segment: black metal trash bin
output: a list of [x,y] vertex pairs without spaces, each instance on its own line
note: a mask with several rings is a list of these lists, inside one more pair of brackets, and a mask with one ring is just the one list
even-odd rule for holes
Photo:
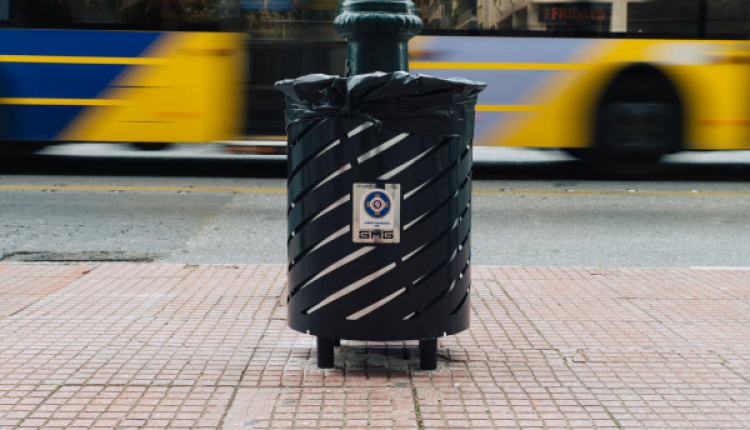
[[398,72],[359,75],[348,78],[315,74],[297,79],[277,82],[276,86],[287,95],[288,171],[288,322],[292,329],[318,337],[318,366],[333,367],[333,344],[338,339],[381,341],[398,340],[420,340],[422,369],[434,369],[437,364],[437,338],[461,332],[469,327],[472,144],[476,96],[486,85],[458,78],[446,79]]

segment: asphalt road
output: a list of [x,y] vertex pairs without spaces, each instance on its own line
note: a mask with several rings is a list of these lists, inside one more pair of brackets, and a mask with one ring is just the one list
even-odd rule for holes
[[[261,159],[226,154],[212,146],[178,146],[162,153],[136,152],[124,145],[64,145],[8,165],[0,174],[0,257],[8,261],[156,261],[192,264],[283,264],[286,258],[285,164],[282,158]],[[604,180],[558,152],[478,149],[475,154],[475,177],[472,213],[472,263],[479,265],[579,266],[600,267],[750,267],[750,152],[680,154],[669,159],[658,174],[636,180]]]

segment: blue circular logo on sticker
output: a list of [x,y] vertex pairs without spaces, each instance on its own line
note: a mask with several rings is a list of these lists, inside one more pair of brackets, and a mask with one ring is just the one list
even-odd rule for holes
[[374,218],[382,218],[390,212],[391,208],[391,201],[389,196],[381,190],[377,190],[369,193],[364,200],[364,209],[368,215]]

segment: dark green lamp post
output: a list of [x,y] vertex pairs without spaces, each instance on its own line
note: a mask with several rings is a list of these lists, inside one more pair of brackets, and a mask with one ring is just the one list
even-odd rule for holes
[[350,76],[380,71],[385,72],[408,71],[408,41],[422,30],[422,21],[417,15],[415,6],[411,0],[344,0],[341,6],[341,13],[334,21],[334,29],[349,41],[346,75]]

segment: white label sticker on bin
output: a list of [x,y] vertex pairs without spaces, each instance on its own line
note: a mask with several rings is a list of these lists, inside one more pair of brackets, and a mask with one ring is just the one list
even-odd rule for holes
[[400,239],[400,184],[394,184],[354,183],[353,188],[353,220],[352,224],[353,238],[354,243],[399,243]]

